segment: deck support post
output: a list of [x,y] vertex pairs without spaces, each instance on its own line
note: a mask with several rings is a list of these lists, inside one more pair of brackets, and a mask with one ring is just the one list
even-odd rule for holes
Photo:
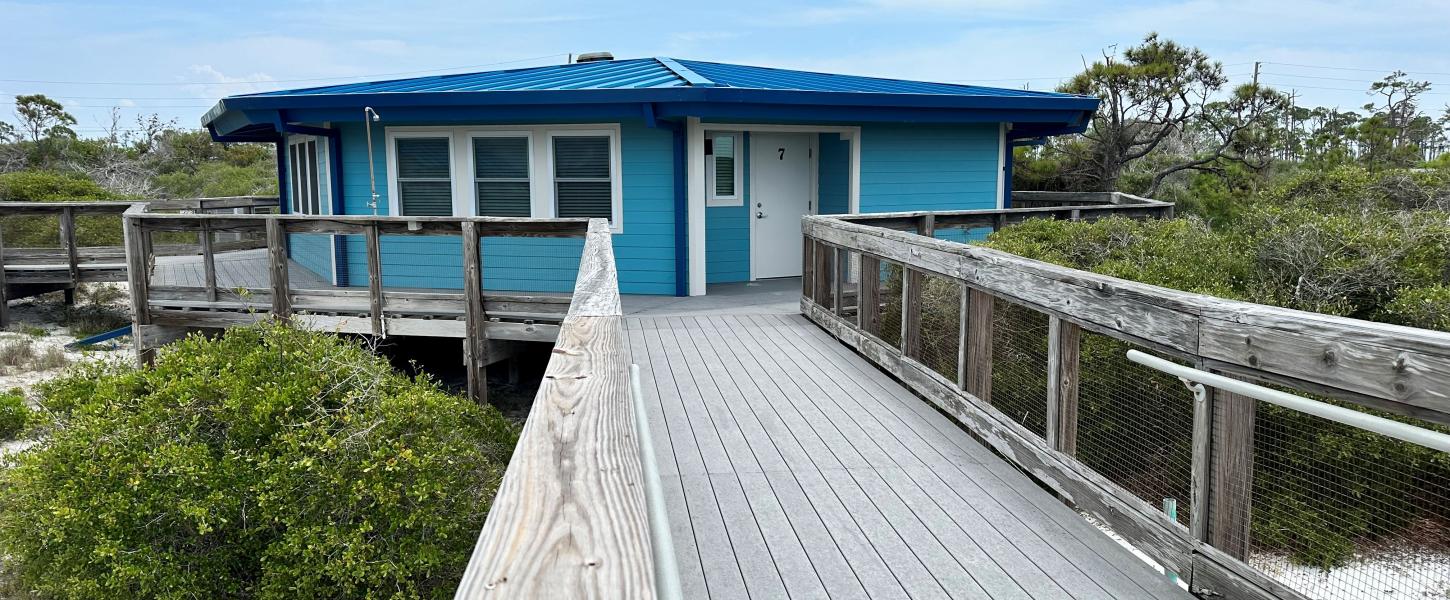
[[60,233],[64,247],[66,251],[70,285],[72,289],[80,283],[79,256],[76,240],[74,217],[74,208],[67,206],[62,211],[60,218]]
[[873,335],[879,335],[880,302],[879,297],[880,273],[880,258],[862,253],[859,288],[857,304],[857,317],[858,327],[864,331]]
[[486,367],[489,362],[485,326],[487,320],[482,297],[482,269],[480,253],[480,240],[476,222],[466,220],[461,224],[462,236],[466,330],[464,343],[465,368],[467,375],[468,397],[480,404],[488,403],[488,395],[486,379]]
[[1208,521],[1206,529],[1209,544],[1231,556],[1240,560],[1247,560],[1250,541],[1254,433],[1256,400],[1214,388],[1209,395],[1212,413],[1208,491]]
[[5,261],[4,257],[5,253],[3,235],[3,227],[0,227],[0,328],[8,326],[9,319],[8,298],[8,294],[5,271]]
[[370,304],[370,319],[373,336],[386,336],[386,332],[384,320],[384,297],[381,273],[381,258],[379,233],[377,224],[373,223],[365,228],[365,236]]
[[269,277],[272,296],[271,310],[275,318],[286,320],[290,315],[290,296],[286,232],[283,224],[278,218],[270,218],[265,221],[269,262]]
[[993,361],[993,334],[992,330],[994,297],[989,293],[973,288],[969,288],[966,325],[967,341],[965,391],[985,403],[991,404],[991,396]]
[[802,295],[807,298],[816,301],[814,289],[814,258],[813,254],[816,244],[813,238],[803,235]]
[[[901,347],[904,355],[915,360],[920,358],[921,335],[920,324],[923,289],[926,281],[924,273],[903,264],[904,274]],[[927,213],[920,217],[917,226],[917,233],[925,237],[933,237],[935,232],[935,214]]]
[[206,289],[207,299],[212,302],[217,301],[218,296],[215,259],[209,219],[201,219],[200,230],[198,234],[200,247],[202,254],[204,277],[204,282]]
[[1049,316],[1047,414],[1046,435],[1048,444],[1054,449],[1069,455],[1075,455],[1078,427],[1078,405],[1080,338],[1080,326],[1055,316]]
[[126,252],[128,285],[133,319],[133,338],[136,351],[136,360],[139,365],[150,365],[155,360],[155,349],[149,346],[145,336],[140,334],[151,322],[149,311],[148,289],[149,285],[149,245],[145,238],[149,236],[149,232],[145,230],[139,219],[128,214],[123,216],[123,236]]

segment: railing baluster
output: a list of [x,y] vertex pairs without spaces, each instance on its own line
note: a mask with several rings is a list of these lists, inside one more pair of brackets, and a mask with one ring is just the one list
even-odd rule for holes
[[970,287],[963,283],[959,283],[959,323],[957,350],[958,348],[957,365],[957,377],[956,384],[959,389],[965,390],[967,385],[969,330],[969,315]]
[[286,233],[284,224],[276,217],[265,220],[269,262],[269,279],[272,296],[272,312],[275,317],[285,319],[290,316],[290,293]]
[[1246,560],[1249,552],[1255,415],[1256,400],[1214,388],[1209,395],[1212,415],[1207,509],[1209,513],[1207,536],[1211,545],[1239,560]]
[[879,336],[880,301],[879,296],[880,274],[880,259],[863,253],[861,257],[861,270],[857,303],[858,325],[863,331]]
[[807,235],[803,237],[802,280],[802,295],[812,301],[816,301],[814,290],[814,249],[816,245],[815,239]]
[[381,268],[380,238],[377,223],[372,223],[364,229],[365,237],[370,305],[370,315],[372,334],[376,336],[385,336],[384,310],[385,306]]
[[1049,315],[1048,350],[1047,430],[1047,441],[1051,447],[1069,455],[1075,455],[1077,439],[1080,337],[1080,327],[1074,323]]
[[[1194,396],[1190,475],[1190,533],[1193,540],[1207,543],[1209,494],[1211,459],[1212,419],[1211,393],[1201,385],[1195,387]],[[1195,367],[1202,368],[1201,359]]]
[[969,294],[969,304],[967,309],[969,326],[968,332],[967,373],[965,391],[985,403],[991,404],[991,395],[993,360],[992,324],[993,320],[993,296],[988,293],[972,288]]
[[487,320],[482,297],[482,271],[479,234],[475,222],[466,221],[462,222],[465,311],[466,321],[465,355],[469,397],[481,404],[488,402],[488,395],[486,382],[487,344],[485,325]]
[[813,254],[815,265],[813,271],[814,277],[813,292],[812,296],[817,304],[827,308],[832,308],[828,302],[830,290],[830,266],[832,251],[831,247],[817,240]]

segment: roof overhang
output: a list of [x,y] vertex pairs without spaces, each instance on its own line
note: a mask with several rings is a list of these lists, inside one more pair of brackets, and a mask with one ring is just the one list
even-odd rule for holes
[[511,119],[560,118],[561,108],[580,118],[639,117],[645,104],[659,118],[671,119],[684,117],[777,119],[803,121],[955,123],[978,122],[1014,122],[1013,137],[1031,137],[1081,131],[1100,102],[1097,98],[1059,95],[1039,97],[772,90],[719,87],[674,87],[670,88],[438,92],[392,92],[344,94],[249,95],[226,98],[206,113],[201,122],[216,136],[258,138],[246,141],[272,141],[287,123],[363,120],[362,107],[373,106],[393,121],[499,121]]

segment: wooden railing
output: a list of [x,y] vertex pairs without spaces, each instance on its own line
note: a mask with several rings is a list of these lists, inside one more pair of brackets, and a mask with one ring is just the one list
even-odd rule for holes
[[[66,290],[68,298],[74,287],[81,283],[126,281],[125,245],[89,243],[78,234],[78,219],[101,217],[112,218],[86,224],[90,234],[105,239],[122,238],[122,214],[133,206],[149,204],[158,207],[202,213],[221,211],[250,213],[274,210],[278,205],[277,197],[254,197],[250,196],[128,202],[69,201],[65,202],[0,202],[0,226],[14,219],[55,219],[58,228],[55,247],[17,247],[16,239],[7,247],[0,227],[0,328],[8,322],[8,300],[15,297],[60,289]],[[201,251],[200,241],[194,244],[171,240],[154,246],[152,250],[158,256],[196,255]],[[228,250],[246,247],[235,243],[221,243],[218,250]]]
[[541,385],[456,596],[460,599],[485,598],[653,598],[655,577],[643,472],[628,378],[628,352],[625,346],[616,274],[607,222],[597,219],[591,223],[574,293]]
[[[480,401],[487,399],[482,370],[490,363],[490,340],[554,342],[570,299],[564,295],[484,294],[480,237],[585,237],[589,223],[587,219],[545,219],[482,217],[425,217],[204,214],[184,211],[176,205],[152,203],[133,207],[125,212],[127,270],[138,359],[148,362],[157,347],[199,328],[221,328],[252,323],[263,318],[284,318],[307,328],[344,333],[462,338],[470,396]],[[456,291],[422,291],[384,287],[382,236],[454,237],[461,240],[461,287]],[[294,288],[288,247],[290,234],[334,234],[362,236],[366,247],[367,287],[341,287],[325,284]],[[153,281],[158,253],[152,241],[156,235],[197,235],[200,240],[200,280],[183,284]],[[261,241],[259,248],[265,248],[265,275],[246,285],[223,285],[218,278],[217,257],[225,253],[209,240],[220,234]],[[429,253],[431,260],[442,260],[442,254]]]
[[[1190,590],[1206,597],[1299,598],[1301,594],[1248,565],[1254,465],[1255,401],[1215,390],[1200,402],[1185,394],[1179,406],[1191,415],[1180,435],[1192,444],[1184,510],[1192,510],[1186,526],[1164,513],[1153,498],[1144,498],[1087,464],[1080,455],[1079,392],[1096,376],[1124,378],[1124,373],[1086,373],[1079,370],[1083,340],[1090,336],[1165,356],[1197,368],[1439,424],[1450,423],[1450,334],[1298,311],[1192,294],[1061,267],[987,248],[931,238],[939,223],[981,224],[983,217],[1011,219],[1000,212],[806,218],[802,313],[951,415],[1005,457],[1073,505],[1107,525],[1142,552],[1190,581]],[[1002,388],[1020,381],[999,377],[1003,360],[1023,362],[1019,356],[1004,356],[993,344],[1016,332],[1001,331],[1003,310],[1045,321],[1045,357],[1036,368],[1047,371],[1032,390]],[[996,400],[1028,392],[1041,401],[1042,430],[1027,427],[1021,414],[1007,414]],[[923,290],[945,291],[958,304],[924,307]],[[938,329],[925,333],[923,311],[929,311]],[[927,355],[925,348],[947,347],[951,356]],[[950,333],[940,329],[941,322],[956,323]],[[1128,403],[1125,397],[1097,400]]]

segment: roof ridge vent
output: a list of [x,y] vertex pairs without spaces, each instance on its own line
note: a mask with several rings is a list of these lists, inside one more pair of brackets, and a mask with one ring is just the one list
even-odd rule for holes
[[610,61],[614,60],[612,53],[605,51],[598,52],[589,52],[579,54],[575,61],[576,64],[593,62]]

